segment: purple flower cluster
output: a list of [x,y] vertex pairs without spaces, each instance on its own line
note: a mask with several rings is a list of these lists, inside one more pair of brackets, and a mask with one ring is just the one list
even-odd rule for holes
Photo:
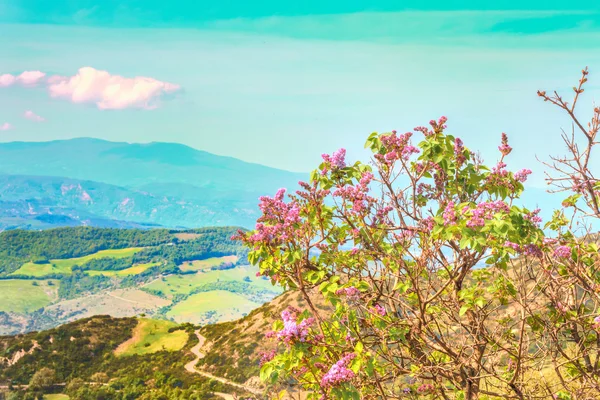
[[[467,224],[468,227],[480,227],[485,225],[485,220],[489,220],[493,218],[495,214],[500,213],[508,213],[509,209],[508,205],[504,201],[498,200],[496,201],[480,202],[472,211],[472,215]],[[466,205],[462,212],[466,212],[470,210]]]
[[521,182],[525,182],[528,178],[528,177],[532,172],[531,170],[527,169],[522,169],[520,170],[514,174],[514,178],[518,181]]
[[330,164],[332,169],[342,169],[346,167],[345,157],[346,155],[346,151],[343,147],[332,154],[333,155],[323,154],[322,153],[322,157],[325,162]]
[[554,253],[554,257],[557,258],[570,258],[571,256],[571,248],[563,245],[564,246],[559,246],[555,249]]
[[270,361],[275,357],[276,351],[277,350],[272,350],[270,351],[261,352],[260,355],[260,366],[261,366]]
[[369,172],[364,172],[361,178],[358,185],[354,186],[349,185],[340,187],[334,191],[333,196],[340,197],[348,201],[352,202],[352,209],[353,213],[358,214],[366,210],[369,204],[375,203],[375,199],[368,195],[369,189],[369,185],[373,178],[373,174]]
[[447,225],[453,225],[456,223],[457,219],[454,202],[450,201],[446,206],[443,213],[444,224]]
[[456,159],[456,164],[457,162],[458,166],[462,165],[466,160],[466,158],[464,154],[464,149],[465,151],[464,145],[461,139],[456,137],[454,145],[454,151]]
[[375,157],[380,161],[389,165],[400,159],[408,160],[411,155],[419,153],[421,151],[410,144],[410,140],[412,133],[410,132],[398,135],[395,130],[389,135],[385,135],[381,137],[381,142],[385,149],[385,155],[377,154]]
[[356,287],[352,286],[349,287],[336,290],[336,294],[339,296],[346,296],[348,302],[351,303],[357,303],[360,299],[360,292]]
[[262,196],[259,198],[260,202],[259,207],[263,215],[259,218],[255,228],[256,232],[250,237],[249,242],[252,243],[264,242],[275,243],[285,242],[295,235],[295,230],[294,225],[300,222],[300,211],[297,202],[286,203],[283,201],[286,190],[280,188],[274,197]]
[[321,386],[328,388],[339,385],[340,383],[347,382],[354,378],[355,376],[354,372],[348,369],[348,364],[354,359],[356,355],[352,353],[347,354],[340,360],[333,365],[331,367],[327,373],[322,377],[321,382]]
[[515,190],[514,180],[510,178],[509,172],[506,169],[506,165],[504,162],[500,162],[494,167],[493,167],[491,172],[486,179],[486,184],[490,186],[494,186],[505,187],[510,190]]
[[382,306],[378,304],[376,304],[372,309],[372,311],[373,313],[381,316],[385,316],[386,314],[386,309]]
[[277,339],[289,345],[296,341],[305,342],[308,335],[308,329],[314,322],[314,318],[308,318],[297,324],[297,309],[289,308],[281,313],[281,316],[284,324],[284,328],[276,333]]
[[596,316],[593,321],[594,323],[594,328],[598,330],[600,330],[600,316]]
[[542,218],[539,215],[541,209],[538,208],[529,213],[524,216],[525,219],[530,221],[534,225],[539,227],[540,223],[542,222]]
[[417,393],[424,394],[432,393],[434,390],[434,386],[430,384],[421,384],[417,389]]
[[501,141],[501,145],[498,148],[502,154],[504,156],[508,155],[512,151],[512,147],[508,145],[508,138],[506,134],[504,133],[502,133]]
[[517,252],[517,253],[532,256],[539,258],[543,257],[543,252],[537,245],[533,244],[528,244],[524,246],[519,245],[510,241],[506,241],[504,244],[505,247],[511,248]]

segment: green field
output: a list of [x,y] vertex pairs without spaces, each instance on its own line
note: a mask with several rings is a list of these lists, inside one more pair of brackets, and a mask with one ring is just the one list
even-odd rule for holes
[[68,400],[71,398],[67,395],[63,394],[46,394],[45,396],[44,394],[43,400]]
[[204,271],[191,275],[171,275],[167,277],[159,279],[145,286],[144,289],[159,291],[169,298],[177,294],[190,294],[196,287],[219,281],[224,281],[245,282],[244,277],[250,280],[249,284],[254,287],[261,290],[265,290],[277,293],[281,292],[280,288],[272,286],[270,281],[260,277],[256,277],[257,267],[251,266],[242,266],[227,270]]
[[134,330],[132,338],[126,342],[122,344],[115,350],[115,354],[122,356],[150,354],[161,350],[178,351],[182,349],[187,342],[189,336],[187,332],[183,330],[179,330],[169,333],[168,329],[178,325],[170,321],[146,319],[139,319],[138,325]]
[[189,261],[185,262],[178,267],[183,271],[197,271],[206,269],[210,269],[211,267],[220,265],[222,263],[226,262],[230,262],[234,263],[238,260],[238,256],[232,255],[231,256],[217,257],[208,258],[208,259]]
[[93,276],[100,275],[109,276],[121,276],[136,275],[141,273],[150,268],[161,264],[156,262],[153,263],[136,264],[129,268],[117,271],[102,271],[90,270],[86,271],[87,274]]
[[16,279],[14,280],[0,280],[0,311],[4,312],[27,313],[37,310],[50,304],[54,298],[58,285],[58,281],[52,280],[53,285],[49,286],[47,281],[20,280]]
[[205,292],[196,294],[177,304],[167,313],[167,316],[175,318],[180,322],[195,322],[199,320],[209,311],[213,311],[226,319],[232,319],[241,316],[241,314],[247,313],[260,306],[260,304],[252,302],[241,295],[227,291],[219,290]]
[[22,275],[36,277],[40,277],[52,274],[71,274],[71,270],[74,265],[81,265],[93,259],[106,258],[122,258],[129,257],[142,250],[142,247],[129,247],[131,248],[103,250],[83,257],[64,259],[55,259],[46,264],[37,264],[30,262],[24,264],[16,271],[10,275]]

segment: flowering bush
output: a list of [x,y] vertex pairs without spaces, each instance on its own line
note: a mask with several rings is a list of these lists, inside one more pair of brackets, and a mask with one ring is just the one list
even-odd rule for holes
[[[307,310],[287,309],[268,335],[281,343],[281,352],[264,358],[260,376],[267,381],[286,379],[298,383],[313,398],[438,398],[442,399],[586,397],[600,386],[600,363],[597,331],[600,319],[595,319],[600,290],[600,275],[597,246],[591,240],[577,240],[561,209],[544,228],[555,231],[555,238],[546,238],[537,211],[515,205],[531,172],[527,169],[512,173],[507,164],[512,149],[506,134],[501,134],[497,164],[490,169],[458,138],[446,133],[446,117],[403,134],[394,132],[370,135],[365,145],[374,153],[370,164],[347,162],[344,149],[327,156],[296,193],[286,197],[282,189],[273,198],[261,197],[262,214],[254,232],[238,234],[250,249],[249,260],[260,267],[260,273],[285,287],[301,292],[307,304]],[[572,188],[593,206],[600,187],[597,182],[578,175]],[[326,312],[314,306],[314,290],[332,306]],[[579,207],[576,197],[565,200],[570,207]]]

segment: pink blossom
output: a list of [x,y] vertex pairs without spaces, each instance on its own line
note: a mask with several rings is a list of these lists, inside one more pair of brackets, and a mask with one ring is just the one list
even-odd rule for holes
[[521,182],[525,182],[530,174],[532,173],[532,171],[528,169],[521,169],[521,170],[514,174],[514,178],[518,181]]
[[456,213],[454,208],[455,206],[454,202],[450,201],[446,206],[443,213],[444,223],[446,225],[453,225],[456,223],[457,219]]
[[385,316],[386,314],[386,309],[382,306],[378,304],[377,304],[373,307],[372,312],[381,316]]
[[[500,200],[495,201],[481,202],[477,204],[476,208],[472,210],[472,215],[470,219],[466,225],[469,227],[480,227],[485,225],[485,220],[490,220],[498,213],[508,213],[509,209],[508,205],[504,202]],[[469,211],[466,206],[463,212]]]
[[298,325],[297,320],[297,315],[298,311],[292,308],[289,308],[281,313],[281,316],[284,324],[284,328],[276,333],[278,339],[288,345],[289,345],[296,341],[305,342],[308,335],[308,327],[314,323],[314,318],[308,318],[302,321]]
[[357,303],[360,299],[360,292],[356,287],[352,286],[349,287],[340,289],[339,288],[336,292],[337,295],[342,296],[346,296],[348,302],[353,303]]
[[456,156],[456,161],[459,166],[463,164],[465,162],[466,158],[464,154],[464,150],[465,150],[463,142],[460,138],[455,138],[454,148],[455,158]]
[[529,213],[524,216],[525,219],[530,221],[531,222],[536,226],[539,226],[542,221],[542,218],[538,215],[541,210],[538,208]]
[[267,362],[271,361],[275,356],[276,352],[275,350],[272,350],[270,351],[261,352],[260,355],[260,360],[259,365],[261,366]]
[[417,388],[417,392],[423,394],[429,393],[433,392],[434,388],[433,385],[429,384],[422,384]]
[[327,373],[322,377],[321,381],[321,385],[326,388],[329,388],[351,380],[355,377],[354,372],[348,368],[348,364],[357,356],[353,353],[349,353],[340,360],[333,365],[331,367]]
[[345,157],[346,155],[346,151],[343,147],[333,153],[331,156],[327,154],[322,154],[322,157],[325,162],[330,164],[333,169],[342,169],[346,167]]
[[570,248],[567,246],[559,246],[555,249],[554,256],[556,258],[570,258],[571,254],[571,248]]
[[508,138],[506,134],[504,133],[502,133],[501,145],[498,148],[502,154],[504,156],[508,155],[512,151],[512,147],[508,145]]

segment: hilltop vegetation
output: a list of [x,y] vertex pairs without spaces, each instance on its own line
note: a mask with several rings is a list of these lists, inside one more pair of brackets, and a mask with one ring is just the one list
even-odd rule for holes
[[[58,394],[69,395],[71,399],[196,399],[209,399],[214,397],[214,391],[234,394],[244,394],[241,390],[187,371],[183,367],[194,357],[188,350],[198,342],[191,326],[180,326],[162,321],[140,320],[133,318],[113,318],[106,316],[95,316],[46,331],[11,337],[0,337],[0,386],[12,384],[15,399],[33,399],[46,393],[58,398]],[[32,386],[34,374],[47,370],[53,377],[45,388]],[[150,346],[137,347],[138,341],[130,342],[139,326],[143,326],[144,334],[136,338],[145,343],[150,340]],[[176,337],[177,346],[169,348],[168,342],[164,349],[160,343],[171,337]],[[115,351],[125,343],[134,344],[124,353]]]

